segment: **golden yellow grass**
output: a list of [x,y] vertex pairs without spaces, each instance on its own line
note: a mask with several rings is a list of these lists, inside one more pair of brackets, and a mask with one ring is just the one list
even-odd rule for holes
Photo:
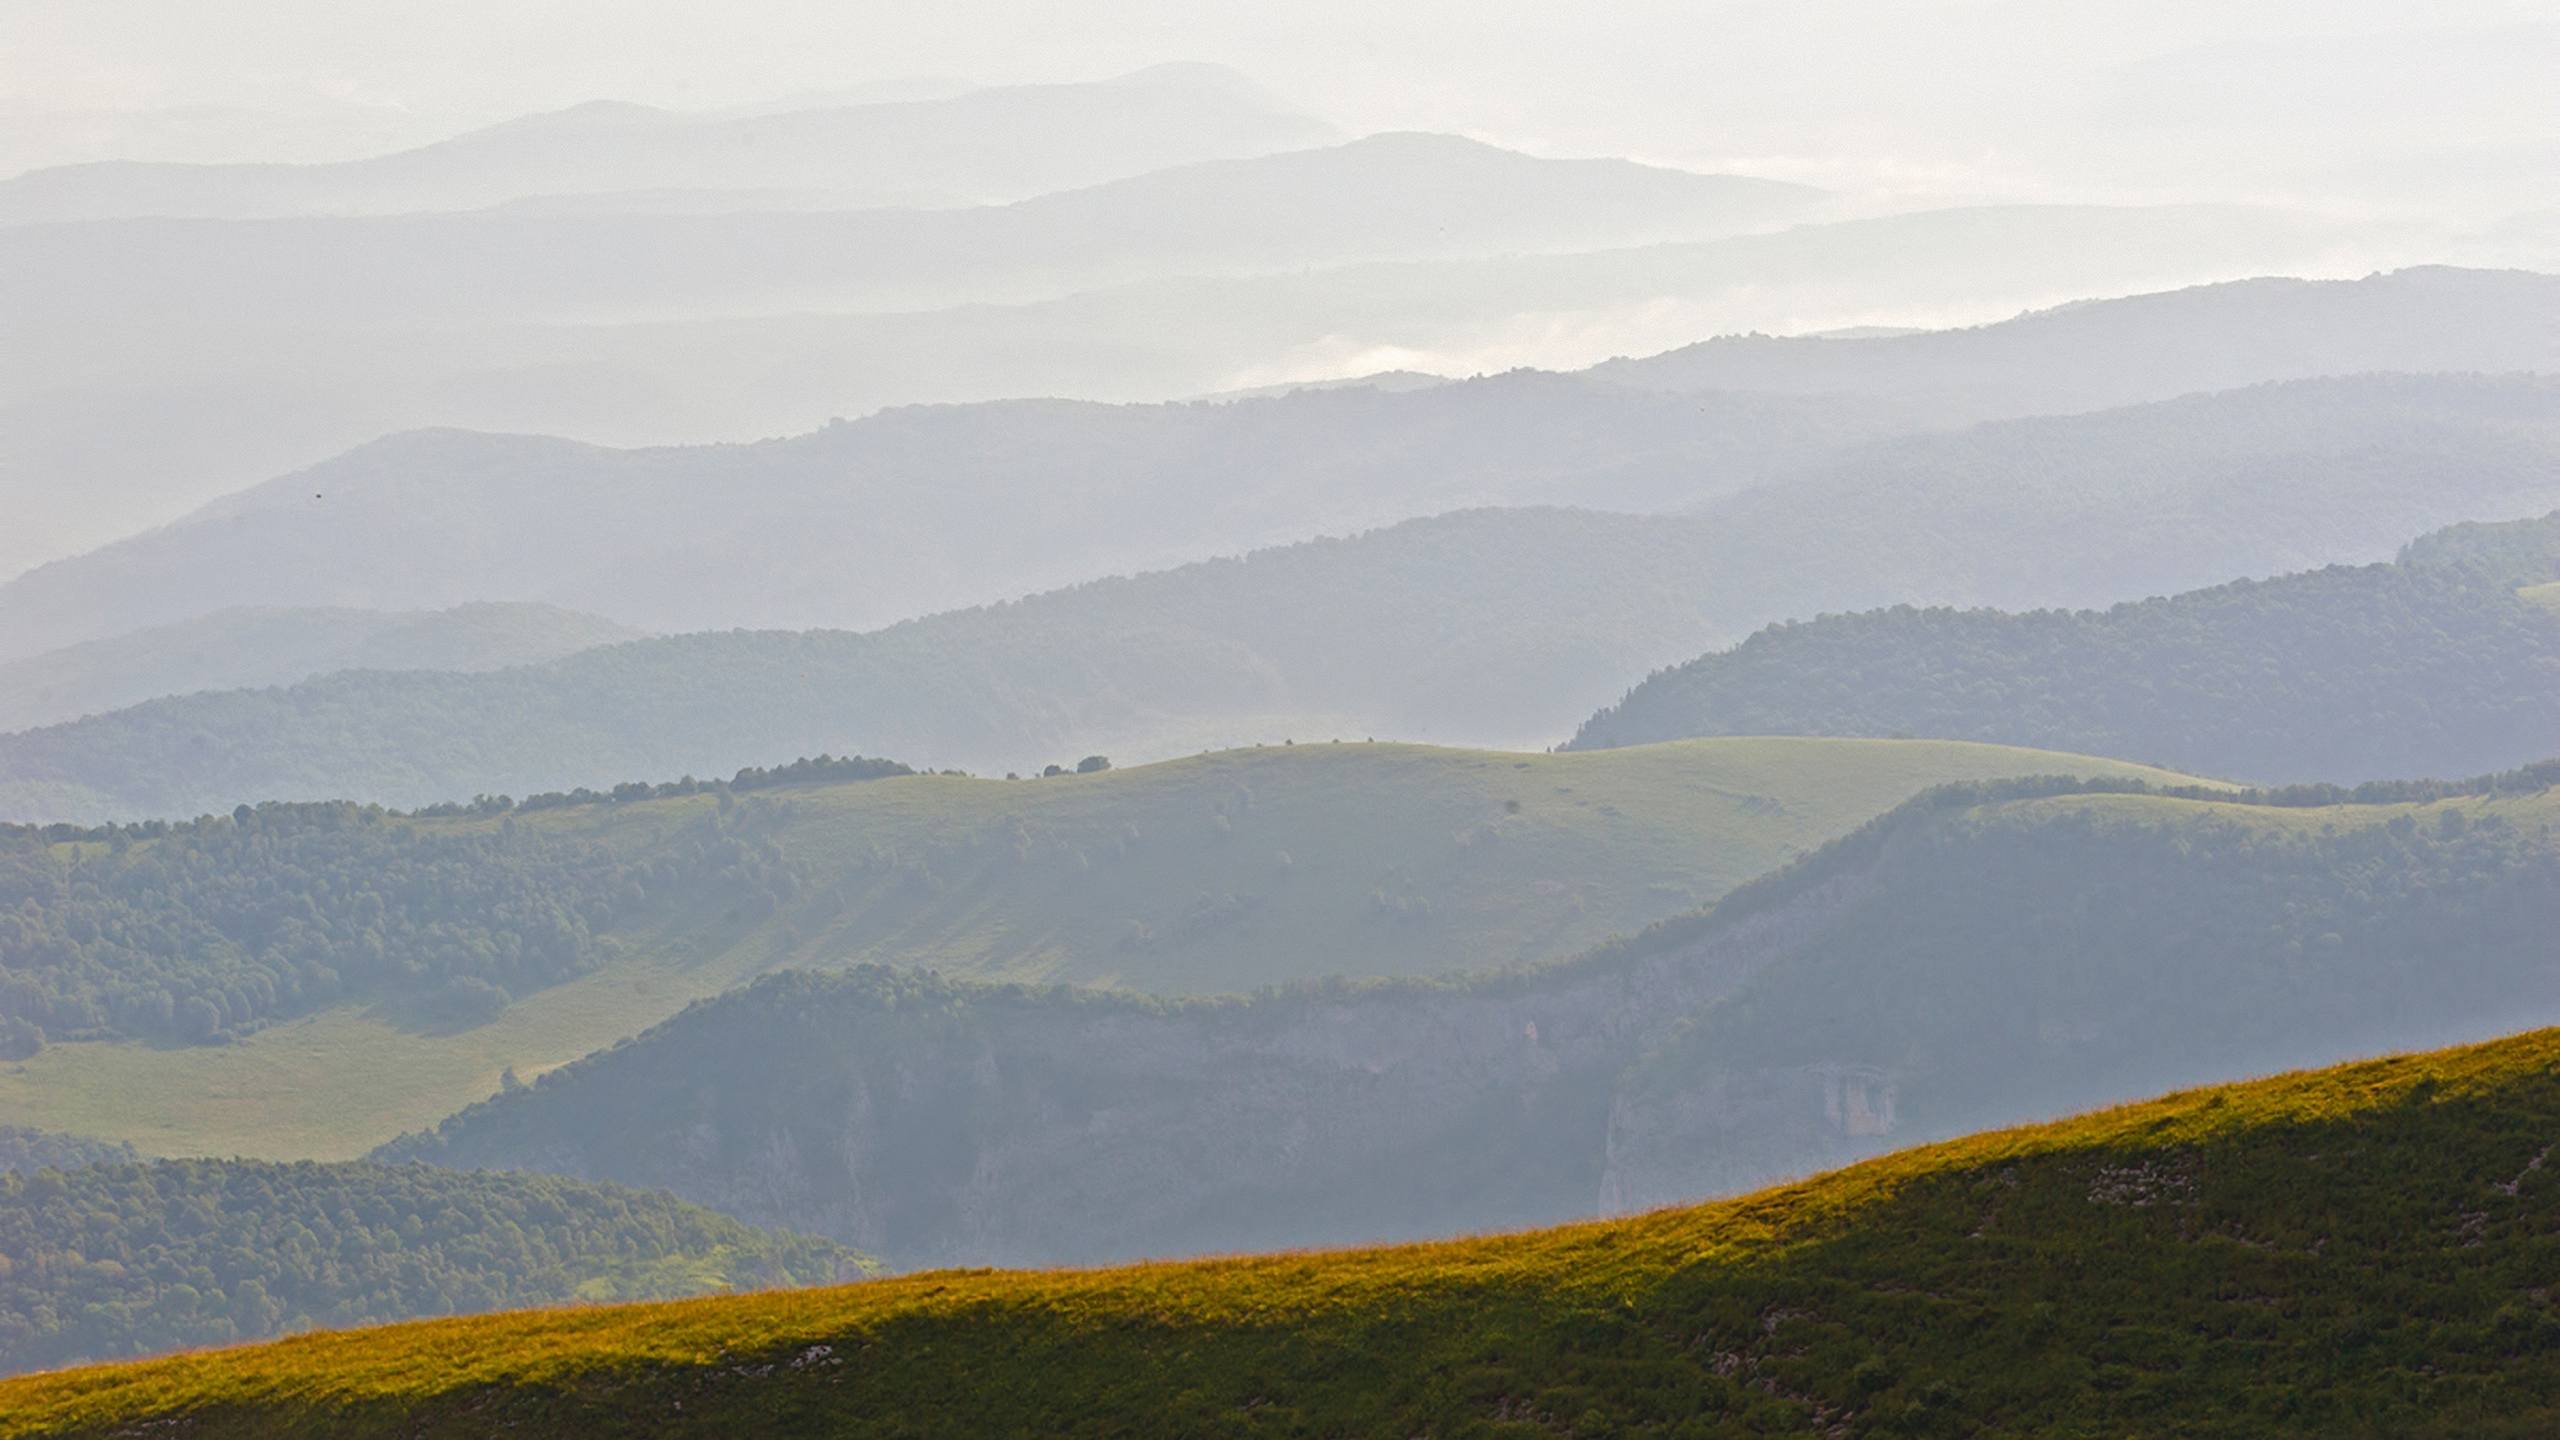
[[[370,1406],[428,1406],[469,1392],[567,1392],[615,1375],[643,1384],[650,1376],[760,1363],[781,1365],[821,1344],[878,1368],[963,1362],[1001,1369],[1020,1346],[1087,1336],[1106,1354],[1115,1338],[1347,1333],[1408,1313],[1463,1324],[1472,1297],[1535,1295],[1548,1312],[1639,1310],[1666,1281],[1735,1266],[1778,1271],[1825,1240],[1865,1232],[1889,1259],[1895,1243],[1924,1241],[1894,1203],[1910,1186],[2102,1153],[2177,1153],[2371,1121],[2482,1126],[2411,1111],[2413,1096],[2441,1115],[2536,1084],[2534,1117],[2560,1122],[2548,1080],[2560,1058],[2560,1031],[2541,1031],[2489,1044],[2190,1091],[2072,1119],[1921,1147],[1741,1198],[1559,1228],[1426,1244],[1056,1271],[942,1271],[828,1288],[656,1304],[544,1310],[353,1331],[0,1381],[0,1438],[111,1430],[154,1415],[276,1415],[279,1433]],[[1035,1367],[1014,1378],[1027,1387],[1045,1383]]]

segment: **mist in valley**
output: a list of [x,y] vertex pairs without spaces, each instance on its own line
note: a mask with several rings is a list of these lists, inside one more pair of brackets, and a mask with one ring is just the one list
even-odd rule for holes
[[[956,1433],[1593,1434],[2338,1433],[2342,1423],[2528,1434],[2560,1413],[2540,1272],[2560,867],[2560,26],[2537,4],[1743,4],[873,5],[31,0],[0,13],[0,1364],[0,1435],[102,1434],[208,1414],[240,1433]],[[138,1369],[47,1371],[319,1330],[348,1335]]]

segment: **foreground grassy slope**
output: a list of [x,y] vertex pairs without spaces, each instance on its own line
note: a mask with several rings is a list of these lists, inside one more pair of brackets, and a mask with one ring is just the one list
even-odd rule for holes
[[[773,968],[881,961],[992,979],[1099,981],[1170,993],[1227,993],[1329,974],[1406,975],[1553,958],[1701,904],[1936,783],[2041,772],[2173,779],[2116,762],[1984,746],[1889,741],[1720,740],[1562,757],[1368,744],[1269,747],[1084,776],[1017,782],[919,776],[752,792],[726,812],[715,795],[382,823],[344,834],[405,864],[421,850],[374,832],[413,830],[421,841],[486,841],[462,852],[474,866],[545,864],[545,894],[620,890],[576,877],[638,875],[673,899],[618,908],[571,963],[514,984],[509,1004],[468,1015],[362,990],[273,1012],[214,1046],[76,1039],[58,1022],[40,1053],[0,1067],[0,1120],[129,1140],[149,1151],[343,1159],[491,1093],[509,1065],[526,1077],[637,1032],[700,998]],[[60,880],[79,871],[111,892],[157,841],[115,857],[99,844],[53,847]],[[748,872],[685,858],[735,843],[761,856]],[[34,964],[0,932],[0,979]],[[683,858],[688,888],[658,878]]]
[[1474,1435],[2527,1436],[2560,1425],[2560,1323],[2546,1286],[2560,1255],[2560,1168],[2546,1163],[2560,1128],[2560,1034],[2544,1031],[2482,1046],[2197,1091],[2064,1122],[1939,1144],[1737,1200],[1549,1231],[1389,1249],[1054,1273],[942,1272],[834,1289],[653,1306],[543,1312],[306,1337],[279,1344],[20,1380],[0,1388],[0,1436],[110,1435],[149,1423],[192,1437],[551,1435]]

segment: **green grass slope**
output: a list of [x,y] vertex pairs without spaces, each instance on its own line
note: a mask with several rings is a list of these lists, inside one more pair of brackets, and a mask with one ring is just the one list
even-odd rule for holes
[[1042,781],[916,776],[463,816],[369,819],[355,810],[274,808],[129,841],[0,845],[0,1026],[34,1024],[47,1043],[0,1065],[0,1119],[131,1140],[149,1151],[343,1159],[491,1093],[507,1066],[527,1076],[638,1032],[695,1000],[782,965],[925,964],[962,977],[1111,983],[1167,993],[1230,993],[1327,975],[1410,975],[1553,959],[1698,905],[1938,783],[2040,772],[2175,779],[2116,762],[1957,743],[1721,740],[1569,757],[1366,744],[1277,746]]
[[2560,592],[2560,513],[2540,520],[2457,528],[2415,543],[2396,564],[2328,569],[2120,605],[2105,611],[2011,613],[1903,607],[1773,626],[1738,646],[1653,675],[1582,725],[1570,748],[1585,749],[1710,734],[1917,734],[2087,750],[2270,783],[2493,771],[2542,758],[2560,734],[2560,617],[2536,595]]
[[1741,1190],[1907,1144],[2244,1074],[2560,1022],[2550,936],[2560,932],[2560,766],[2480,782],[2223,798],[2077,782],[1999,782],[1934,791],[1716,905],[1567,962],[1478,977],[1306,987],[1236,999],[1166,1000],[1072,988],[992,987],[891,970],[770,976],[389,1148],[397,1158],[583,1174],[660,1187],[752,1220],[831,1235],[902,1264],[1081,1262],[1385,1239],[1553,1221]]
[[825,1241],[753,1229],[664,1195],[546,1177],[395,1167],[193,1160],[144,1164],[104,1162],[0,1177],[0,1373],[271,1336],[297,1330],[590,1300],[635,1300],[838,1280],[875,1269],[867,1259]]
[[306,1337],[271,1345],[24,1379],[0,1387],[0,1435],[26,1438],[138,1434],[145,1425],[212,1440],[312,1435],[1209,1436],[1943,1436],[2524,1437],[2560,1427],[2560,1323],[2548,1285],[2560,1252],[2560,1168],[2547,1163],[2560,1122],[2560,1036],[2546,1030],[2482,1046],[2196,1091],[2067,1121],[1935,1145],[1736,1200],[1556,1230],[1382,1250],[1284,1255],[1085,1272],[944,1272],[792,1294],[502,1316]]

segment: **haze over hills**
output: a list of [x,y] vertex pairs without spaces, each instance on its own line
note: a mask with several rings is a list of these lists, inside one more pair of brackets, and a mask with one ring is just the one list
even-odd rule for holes
[[[35,296],[40,344],[0,354],[0,484],[29,499],[31,528],[60,552],[393,431],[433,425],[554,433],[605,443],[683,443],[787,433],[892,404],[1031,396],[1137,401],[1406,367],[1447,373],[1586,364],[1609,354],[1733,329],[1820,329],[1854,322],[1985,319],[2071,296],[2134,291],[2278,271],[2351,274],[2416,253],[2395,241],[2280,212],[2221,207],[2025,207],[1910,214],[1634,249],[1376,262],[1247,276],[1168,275],[1019,305],[728,315],[610,323],[529,317],[342,329],[259,320],[254,338],[220,314],[191,324],[186,305],[113,326]],[[113,518],[66,498],[106,486],[131,498]]]
[[149,1164],[103,1163],[41,1174],[0,1175],[0,1345],[0,1374],[259,1339],[298,1330],[580,1302],[671,1298],[723,1290],[834,1283],[877,1268],[866,1258],[825,1241],[759,1231],[662,1195],[559,1179],[353,1164],[325,1166],[196,1160]]
[[1700,514],[1767,547],[1858,563],[1865,584],[1896,602],[2042,605],[2067,595],[2130,599],[2333,563],[2388,559],[2408,537],[2449,524],[2536,517],[2560,502],[2560,381],[2544,376],[2367,374],[2263,385],[2080,415],[2026,418],[1866,445],[1795,476],[1711,503]]
[[[1552,743],[1640,676],[1782,619],[1895,604],[2091,605],[2393,552],[2413,534],[2462,518],[2543,514],[2560,503],[2560,387],[2536,379],[2362,377],[2270,387],[2086,416],[1999,423],[1960,435],[1879,442],[1806,477],[1668,517],[1541,509],[1476,510],[934,616],[869,632],[737,632],[670,635],[491,674],[337,674],[285,689],[192,695],[0,739],[0,816],[48,821],[196,814],[249,800],[347,797],[413,806],[473,794],[609,785],[632,775],[719,774],[780,754],[891,753],[921,766],[999,773],[1099,751],[1129,761],[1251,741],[1386,736],[1526,748]],[[78,571],[59,566],[0,591],[31,622],[103,611],[176,567],[141,564],[133,581],[92,579],[43,608],[18,598]],[[707,584],[770,592],[787,572],[747,548],[726,556],[705,535],[694,557]],[[1254,404],[1320,408],[1427,401],[1462,411],[1480,393],[1453,385],[1407,397],[1318,395]],[[217,554],[197,575],[285,573],[324,551],[325,528],[310,520],[312,540],[263,565]],[[2425,773],[2438,755],[2423,733],[2396,750],[2384,734],[2357,751],[2391,774]],[[621,595],[673,597],[681,573],[654,562]],[[584,588],[548,597],[613,614],[619,597]],[[749,535],[792,534],[786,506]],[[415,513],[397,489],[385,518]]]
[[[1400,736],[1524,746],[1564,731],[1626,681],[1724,634],[1690,599],[1703,524],[1560,510],[1481,510],[1068,590],[868,632],[717,631],[633,642],[538,665],[480,674],[349,672],[279,689],[175,697],[80,722],[0,737],[0,816],[53,819],[224,811],[242,799],[344,797],[419,805],[471,794],[607,786],[633,775],[720,774],[777,754],[916,752],[919,766],[1001,773],[1100,751],[1128,762],[1259,740]],[[1797,610],[1770,590],[1758,603]]]
[[515,120],[394,154],[316,165],[99,162],[39,170],[0,182],[0,223],[168,216],[356,215],[479,208],[523,196],[642,189],[790,189],[834,194],[838,204],[876,203],[884,197],[941,195],[966,204],[1014,199],[1199,160],[1248,156],[1324,142],[1333,127],[1290,109],[1234,72],[1207,65],[1163,65],[1102,82],[994,87],[929,98],[740,114],[691,114],[626,103],[597,102]]
[[[1357,387],[1215,404],[1112,406],[1051,400],[902,408],[783,441],[627,452],[534,437],[428,432],[395,437],[219,501],[175,524],[0,584],[0,654],[181,617],[226,604],[432,606],[502,594],[595,608],[669,629],[775,624],[868,627],[1097,578],[1477,506],[1567,503],[1635,510],[1676,509],[1788,474],[1849,444],[1926,422],[1906,408],[1845,397],[1671,397],[1526,371],[1396,395]],[[416,548],[402,542],[428,516],[450,543]]]
[[636,638],[642,633],[604,619],[537,603],[479,602],[439,611],[407,612],[336,608],[238,607],[0,663],[0,730],[31,728],[128,706],[151,698],[203,690],[288,684],[323,673],[352,669],[481,670],[544,661],[595,646]]
[[[0,1439],[674,1434],[1915,1440],[2151,1436],[2539,1440],[2560,1414],[2560,1129],[2560,1016],[2560,172],[2541,79],[2560,36],[2525,0],[2032,8],[1943,0],[1571,11],[1533,4],[870,6],[855,26],[802,0],[348,8],[314,0],[114,0],[1,15],[0,150],[0,262]],[[2232,1078],[2505,1035],[2485,1047],[2235,1085]],[[237,1341],[248,1347],[30,1378],[10,1370]],[[1984,1132],[2186,1085],[2224,1087],[2025,1131]],[[851,1290],[796,1288],[895,1266],[954,1268]]]
[[43,270],[53,283],[0,284],[0,302],[35,327],[118,332],[153,316],[183,315],[188,325],[332,330],[393,325],[635,320],[802,310],[858,311],[1020,303],[1171,274],[1214,276],[1378,260],[1549,252],[1712,238],[1809,218],[1826,197],[1811,188],[1731,176],[1698,175],[1615,160],[1539,159],[1447,135],[1379,135],[1329,148],[1192,164],[998,206],[807,213],[784,211],[585,213],[508,207],[460,213],[241,222],[152,219],[0,228],[11,275]]
[[1725,336],[1646,358],[1615,360],[1593,367],[1591,376],[1614,383],[1685,391],[1738,390],[1817,394],[1843,391],[1921,397],[1971,418],[2095,409],[2268,381],[2365,372],[2560,371],[2560,275],[2423,266],[2351,281],[2262,278],[2117,299],[2066,304],[1994,325],[1884,337],[1849,346],[1770,336]]
[[552,797],[402,819],[341,806],[267,807],[180,826],[77,836],[15,835],[0,850],[0,1062],[0,1117],[130,1138],[158,1152],[340,1159],[488,1095],[509,1067],[526,1076],[638,1032],[684,1005],[779,966],[930,965],[957,976],[1106,983],[1167,994],[1238,993],[1336,975],[1424,975],[1556,958],[1695,906],[1937,783],[2048,772],[2177,781],[2165,773],[2087,757],[1928,742],[1719,740],[1564,757],[1361,744],[1281,746],[1018,783],[908,774],[885,762],[835,762],[745,774],[728,786],[616,787],[616,799]]
[[2194,1091],[2085,1117],[1930,1146],[1748,1197],[1599,1224],[1387,1250],[1225,1259],[1094,1272],[931,1274],[825,1291],[531,1314],[297,1339],[266,1347],[19,1380],[0,1388],[0,1432],[15,1437],[105,1436],[177,1412],[208,1435],[271,1435],[318,1424],[340,1436],[455,1436],[534,1426],[555,1435],[1056,1433],[1087,1424],[1130,1436],[1215,1434],[1240,1422],[1274,1434],[1500,1434],[1507,1430],[1732,1437],[1831,1431],[2047,1436],[2150,1428],[2312,1437],[2371,1427],[2404,1434],[2534,1435],[2554,1424],[2553,1322],[2540,1299],[2553,1175],[2543,1147],[2560,1120],[2560,1041],[2545,1031],[2485,1045]]
[[[513,436],[406,436],[261,484],[171,525],[0,585],[0,657],[240,604],[438,607],[494,597],[554,602],[669,631],[716,625],[872,625],[1086,579],[1474,505],[1566,504],[1667,511],[1812,468],[1850,443],[1961,421],[1967,409],[1872,376],[1883,397],[1650,392],[1574,377],[1511,374],[1402,394],[1301,392],[1254,405],[1101,407],[1040,401],[899,410],[784,441],[624,454]],[[2323,333],[2276,359],[2235,367],[2259,291],[2242,284],[2181,297],[2169,336],[2140,337],[2157,297],[2074,309],[2086,354],[2159,351],[2144,380],[2159,397],[2294,372],[2353,372],[2376,364],[2560,371],[2546,277],[2429,271],[2291,291]],[[1941,472],[1916,471],[1951,506],[1978,466],[2099,466],[2152,492],[2181,483],[2176,467],[2252,446],[2315,453],[2351,448],[2318,435],[2329,424],[2372,437],[2399,419],[2399,442],[2469,448],[2536,419],[2534,390],[2425,378],[2371,385],[2381,415],[2331,415],[2335,385],[2123,417],[2116,437],[2078,419],[1907,450]],[[1977,347],[2016,338],[1987,374],[2062,374],[2039,337],[2054,318],[2033,315],[1969,333]],[[2479,515],[2415,494],[2400,501],[2404,533]],[[2288,564],[2379,558],[2384,548],[2342,552],[2306,537]],[[2433,311],[2423,296],[2445,283],[2479,303]],[[1842,484],[1910,460],[1860,454]],[[1859,504],[1844,496],[1822,523],[1859,523]],[[454,543],[406,543],[427,519]],[[1908,341],[1804,341],[1851,352]],[[2185,584],[2218,583],[2233,571],[2199,568]]]
[[2560,513],[2540,521],[2458,529],[2420,543],[2396,565],[2336,568],[2087,611],[2016,613],[1906,607],[1776,625],[1736,647],[1654,675],[1585,723],[1567,748],[1588,749],[1710,734],[1931,735],[2134,756],[2198,772],[2281,784],[2349,775],[2469,773],[2511,767],[2547,754],[2560,730],[2560,619],[2535,593],[2560,587]]
[[[1863,380],[1882,394],[1648,394],[1579,377],[1499,376],[1441,394],[1309,396],[1224,412],[1154,405],[1111,409],[1033,402],[892,412],[785,441],[626,456],[510,437],[403,437],[230,496],[206,511],[0,588],[0,654],[21,653],[232,604],[439,606],[486,598],[543,599],[666,630],[737,624],[866,626],[1065,583],[1477,504],[1565,503],[1645,510],[1678,508],[1813,464],[1844,442],[1966,422],[1980,406],[1935,393],[1886,364]],[[2059,383],[2142,355],[2141,385],[2110,379],[2103,388],[2151,401],[2234,383],[2371,369],[2560,370],[2560,281],[2513,273],[2409,272],[2323,286],[2280,285],[2308,334],[2240,361],[2261,321],[2262,287],[2246,284],[2076,308],[2070,359],[2044,337],[2057,317],[2035,315],[1966,333],[1988,387]],[[430,512],[471,543],[413,550],[391,541]],[[1001,584],[911,573],[965,562],[984,555]],[[1864,354],[1902,340],[1769,342]],[[781,596],[721,595],[713,586],[784,588]],[[848,546],[876,545],[868,564],[842,564]],[[2471,297],[2439,309],[2426,297],[2440,288]],[[895,547],[880,538],[889,520],[909,528]],[[600,485],[648,503],[605,504]],[[755,558],[702,561],[727,545]],[[682,580],[662,593],[634,574]],[[2142,457],[2173,441],[2146,435]],[[2407,529],[2468,517],[2437,513]],[[2305,563],[2345,557],[2303,548]],[[171,468],[199,484],[206,470]]]
[[743,1218],[833,1235],[900,1263],[1047,1263],[1446,1234],[1553,1220],[1743,1188],[1899,1145],[2233,1073],[2496,1034],[2560,1017],[2547,940],[2560,915],[2560,793],[2548,768],[2494,782],[2281,804],[2113,793],[2105,782],[1999,782],[1932,792],[1695,916],[1558,965],[1463,981],[1336,986],[1226,1001],[1167,1002],[1071,989],[989,988],[892,970],[773,977],[692,1008],[630,1044],[575,1063],[384,1152],[450,1164],[533,1169],[660,1186]]

